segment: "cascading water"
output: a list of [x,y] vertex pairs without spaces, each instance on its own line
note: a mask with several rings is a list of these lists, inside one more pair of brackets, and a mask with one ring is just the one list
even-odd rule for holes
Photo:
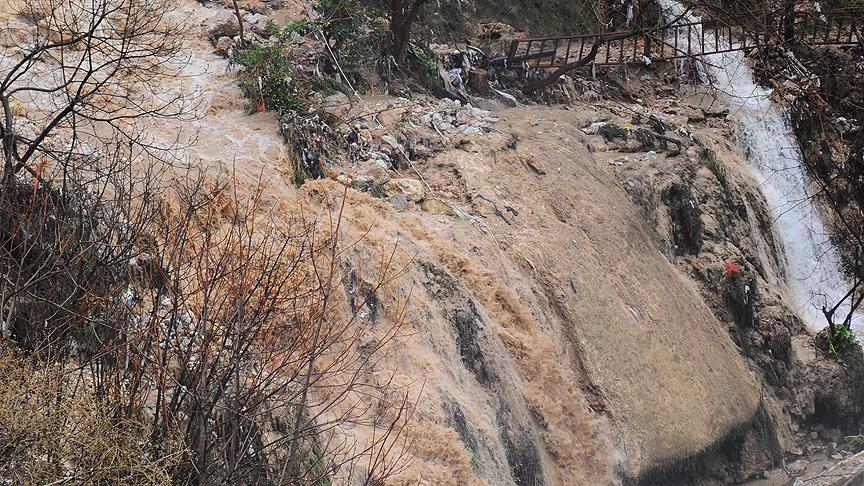
[[[785,250],[786,270],[786,282],[789,296],[794,300],[794,306],[803,320],[813,328],[823,328],[827,323],[821,311],[823,305],[830,307],[841,300],[850,287],[840,268],[836,250],[831,243],[809,191],[802,155],[791,127],[789,115],[784,108],[771,101],[770,97],[772,90],[758,85],[742,51],[707,55],[697,66],[699,76],[704,85],[710,82],[717,93],[718,100],[728,107],[733,120],[736,138],[751,173],[756,180],[775,218],[775,231]],[[681,17],[688,22],[698,22],[699,18],[687,12],[684,6],[673,0],[658,0],[667,22]],[[702,38],[700,30],[694,28],[689,34],[692,42],[699,42]],[[857,334],[863,335],[860,316],[853,319]],[[708,45],[714,43],[714,35],[708,35],[704,42]],[[720,38],[719,42],[728,45],[733,40]],[[841,320],[847,314],[841,309],[837,312]],[[685,39],[688,34],[682,29]]]

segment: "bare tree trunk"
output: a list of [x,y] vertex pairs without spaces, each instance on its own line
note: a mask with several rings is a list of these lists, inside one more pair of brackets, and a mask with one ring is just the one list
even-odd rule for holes
[[235,13],[238,22],[240,43],[241,46],[245,46],[244,32],[243,25],[243,21],[240,12],[237,0],[232,0]]
[[2,179],[2,188],[5,189],[11,182],[14,175],[14,157],[15,151],[14,146],[15,134],[14,136],[13,116],[8,97],[0,97],[4,114],[4,121],[0,131],[3,139],[4,155],[4,165]]
[[794,0],[786,0],[784,8],[784,40],[787,45],[794,45],[795,41],[795,4]]
[[420,10],[427,0],[416,0],[408,6],[404,0],[391,0],[390,43],[390,49],[396,63],[400,64],[404,63],[410,41],[410,36],[411,28],[416,20]]

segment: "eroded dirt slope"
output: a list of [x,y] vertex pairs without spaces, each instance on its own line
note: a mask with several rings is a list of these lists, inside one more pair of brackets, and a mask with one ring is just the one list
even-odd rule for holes
[[[467,137],[458,146],[415,165],[434,190],[459,195],[462,209],[480,217],[476,221],[460,218],[446,205],[422,203],[398,212],[385,202],[349,189],[346,234],[369,234],[354,251],[359,266],[375,265],[377,248],[399,242],[398,265],[409,269],[397,286],[405,293],[412,288],[409,309],[416,332],[390,362],[407,380],[425,378],[418,454],[410,473],[434,483],[460,484],[471,479],[496,484],[515,483],[586,484],[611,480],[621,471],[632,478],[652,467],[702,451],[734,429],[752,420],[760,396],[739,352],[687,278],[661,253],[655,237],[606,164],[595,159],[586,147],[586,137],[577,127],[583,120],[571,111],[521,107],[503,112],[493,134]],[[341,187],[329,181],[306,183],[299,196],[314,203],[337,198]],[[382,303],[393,301],[389,296],[378,296]]]

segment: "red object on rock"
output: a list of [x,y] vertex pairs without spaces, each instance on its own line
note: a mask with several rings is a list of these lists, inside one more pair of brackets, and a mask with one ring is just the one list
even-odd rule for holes
[[47,159],[43,159],[38,167],[33,171],[33,175],[31,176],[34,192],[38,188],[39,178],[47,163]]
[[727,277],[727,278],[731,279],[734,275],[741,272],[741,268],[737,265],[734,263],[726,261],[725,265]]
[[260,112],[266,111],[266,102],[263,100],[261,100],[258,105],[257,107],[257,111]]

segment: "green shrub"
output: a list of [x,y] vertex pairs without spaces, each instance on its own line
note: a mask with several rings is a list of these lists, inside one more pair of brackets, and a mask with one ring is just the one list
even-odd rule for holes
[[857,347],[857,338],[849,327],[842,324],[836,324],[833,328],[829,327],[826,332],[828,353],[834,358],[842,362],[845,354],[847,354],[847,350]]
[[615,139],[624,140],[628,139],[629,131],[625,128],[621,127],[614,123],[607,123],[598,128],[598,133],[602,136],[608,141],[617,140]]
[[408,55],[406,61],[407,65],[407,69],[417,80],[422,86],[428,89],[434,89],[440,86],[440,79],[438,75],[438,60],[434,53],[427,47],[412,44],[409,47]]
[[281,114],[301,109],[306,105],[298,96],[295,86],[290,65],[281,45],[277,44],[266,46],[255,45],[241,50],[237,57],[237,63],[244,68],[238,75],[239,84],[245,95],[250,101],[250,110],[255,111],[262,108],[275,111]]

